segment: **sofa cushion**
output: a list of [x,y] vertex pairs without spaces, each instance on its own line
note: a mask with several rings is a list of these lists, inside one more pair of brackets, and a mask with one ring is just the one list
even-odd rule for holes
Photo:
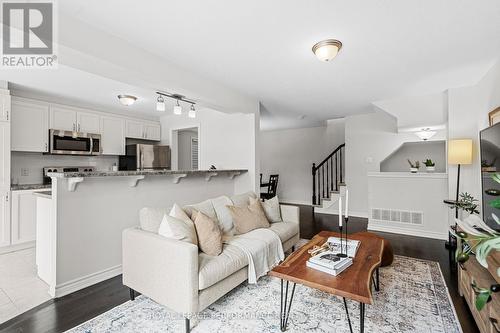
[[231,206],[227,206],[232,216],[235,228],[236,234],[243,234],[255,229],[262,228],[269,228],[269,222],[267,218],[260,202],[258,199],[250,199],[250,204],[245,207]]
[[198,240],[198,245],[200,250],[208,255],[213,256],[218,256],[222,251],[222,232],[220,229],[218,224],[210,218],[201,212],[196,211],[193,213],[194,219],[194,223]]
[[168,214],[169,208],[161,208],[143,207],[139,212],[139,218],[140,228],[145,231],[156,233],[158,233],[158,231],[164,215]]
[[194,224],[191,220],[181,220],[171,216],[165,214],[158,230],[158,234],[167,238],[172,239],[188,242],[198,246],[198,242]]
[[272,230],[278,235],[282,242],[285,242],[293,237],[297,234],[299,233],[299,227],[297,223],[287,222],[278,222],[276,223],[271,223],[270,228]]
[[221,196],[211,200],[216,214],[219,225],[221,229],[224,234],[232,234],[233,227],[233,220],[229,210],[227,206],[233,204],[229,197],[225,196]]
[[232,196],[230,198],[234,206],[244,207],[250,204],[250,198],[257,198],[257,196],[254,192],[250,191],[249,191],[245,193]]
[[203,214],[207,216],[214,221],[218,223],[218,219],[211,200],[210,199],[199,203],[184,206],[183,209],[192,220],[194,221],[195,217],[193,215],[194,211],[202,212]]
[[282,221],[280,206],[279,200],[277,196],[274,196],[274,197],[270,199],[263,202],[262,201],[262,206],[265,212],[266,216],[271,223],[279,222],[283,222]]
[[227,245],[225,244],[222,252],[219,256],[213,257],[200,252],[199,257],[199,290],[205,289],[211,286],[227,277],[248,265],[248,260],[244,252],[237,247],[232,245]]

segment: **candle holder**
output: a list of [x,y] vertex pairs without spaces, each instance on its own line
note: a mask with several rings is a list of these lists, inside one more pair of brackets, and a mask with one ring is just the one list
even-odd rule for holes
[[347,257],[347,241],[346,243],[345,250],[346,250],[344,254],[343,237],[343,226],[341,225],[339,225],[340,237],[340,252],[336,254],[339,257],[343,257],[341,258]]

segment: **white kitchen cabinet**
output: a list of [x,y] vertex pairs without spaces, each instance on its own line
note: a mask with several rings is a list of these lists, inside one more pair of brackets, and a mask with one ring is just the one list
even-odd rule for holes
[[10,122],[0,122],[0,191],[5,190],[10,190],[10,172],[11,150],[10,139]]
[[126,123],[126,137],[129,138],[144,139],[145,134],[144,131],[144,122],[140,121],[132,120],[127,120]]
[[144,129],[145,135],[145,139],[152,140],[160,141],[161,137],[161,131],[160,124],[154,123],[146,123],[144,127],[145,127],[145,131]]
[[11,232],[10,225],[11,227],[10,214],[10,191],[2,191],[0,188],[0,247],[9,246],[11,243],[10,236],[11,238]]
[[0,121],[2,121],[6,122],[10,121],[11,115],[11,96],[8,94],[3,93],[3,91],[0,91]]
[[73,131],[77,131],[77,114],[76,110],[68,108],[57,106],[52,106],[51,104],[50,111],[50,121],[49,123],[50,129],[62,130]]
[[97,134],[101,133],[100,130],[100,117],[98,114],[82,112],[77,112],[77,131],[79,132],[83,132]]
[[41,191],[46,191],[46,189],[42,190],[34,190],[12,191],[11,194],[11,245],[35,241],[36,237],[36,197],[33,193]]
[[11,150],[14,151],[37,152],[48,152],[48,143],[49,109],[48,104],[41,102],[21,100],[22,99],[12,99],[11,126]]
[[102,116],[101,119],[101,124],[100,128],[101,136],[102,153],[105,155],[125,155],[125,122],[122,118]]

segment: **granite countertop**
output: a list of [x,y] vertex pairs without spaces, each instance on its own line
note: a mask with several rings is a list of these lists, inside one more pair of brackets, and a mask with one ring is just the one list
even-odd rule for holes
[[123,176],[138,176],[143,175],[147,176],[152,175],[177,175],[182,174],[191,175],[213,173],[243,173],[249,171],[245,169],[221,169],[219,170],[152,170],[130,171],[104,171],[82,172],[75,172],[53,173],[49,173],[46,175],[50,177],[63,178],[90,177],[100,177]]
[[52,191],[41,191],[39,192],[34,192],[33,195],[44,198],[51,199],[52,199]]
[[11,185],[11,191],[29,190],[48,189],[52,188],[51,187],[51,184],[15,184]]

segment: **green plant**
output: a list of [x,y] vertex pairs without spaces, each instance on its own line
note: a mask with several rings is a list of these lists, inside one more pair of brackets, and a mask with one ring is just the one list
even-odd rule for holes
[[409,159],[407,159],[408,162],[411,168],[415,168],[419,169],[420,167],[420,163],[419,161],[415,161],[415,163],[414,163]]
[[460,193],[459,198],[459,200],[450,205],[450,208],[453,209],[457,208],[465,211],[471,214],[479,214],[478,205],[478,200],[473,197],[473,196],[466,192],[464,193]]
[[423,164],[427,167],[431,167],[435,166],[435,163],[430,159],[425,159],[427,160],[423,161]]
[[[492,200],[489,204],[491,207],[495,208],[500,209],[500,198],[495,198],[497,199]],[[498,183],[500,183],[500,173],[496,173],[492,175],[492,179]]]

